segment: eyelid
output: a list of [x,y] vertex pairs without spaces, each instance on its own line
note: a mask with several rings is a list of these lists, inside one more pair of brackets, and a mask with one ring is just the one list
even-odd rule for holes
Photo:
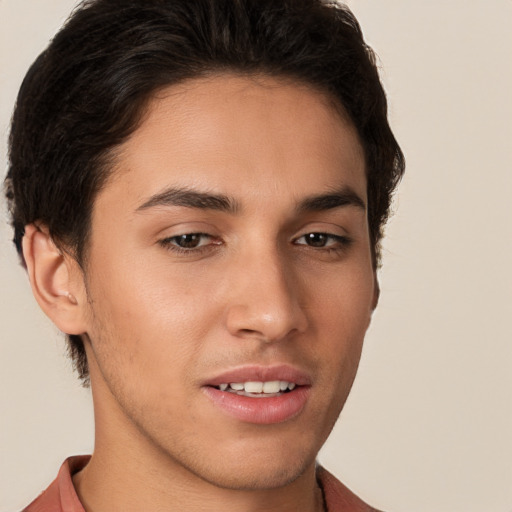
[[201,239],[199,240],[207,239],[211,239],[212,235],[202,232],[186,232],[178,234],[167,237],[167,240],[176,240],[183,239],[187,237],[195,237]]
[[159,241],[159,243],[169,243],[184,237],[190,236],[199,237],[202,239],[213,239],[217,237],[208,233],[197,231],[191,231],[189,232],[183,232],[166,236]]
[[[296,243],[301,239],[309,235],[320,235],[330,239],[335,242],[343,245],[347,245],[352,242],[352,239],[345,235],[340,235],[332,233],[321,231],[313,231],[313,230],[305,233],[295,238],[294,238],[293,242],[298,245],[303,245],[315,248],[314,246],[310,246],[306,243]],[[320,248],[329,248],[335,244],[330,244]]]
[[[198,231],[185,231],[159,239],[158,244],[167,251],[177,256],[190,257],[196,257],[205,255],[219,247],[223,243],[221,239],[211,234]],[[204,240],[200,241],[200,245],[189,247],[182,247],[175,242],[181,237],[185,237],[188,236],[193,236],[200,237]],[[206,243],[203,242],[206,238]]]

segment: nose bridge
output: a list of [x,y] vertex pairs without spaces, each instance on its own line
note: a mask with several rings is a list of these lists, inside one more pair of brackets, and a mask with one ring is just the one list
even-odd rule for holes
[[303,331],[307,323],[305,314],[301,304],[300,287],[295,275],[293,266],[284,256],[276,244],[267,244],[263,248],[260,244],[259,251],[252,251],[238,260],[237,282],[234,286],[232,298],[228,313],[228,327],[232,334],[239,336],[254,336],[266,341],[276,341],[295,331]]

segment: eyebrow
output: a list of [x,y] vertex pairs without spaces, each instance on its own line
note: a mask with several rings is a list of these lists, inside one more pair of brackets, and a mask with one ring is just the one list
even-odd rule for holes
[[362,211],[366,211],[366,205],[359,195],[350,188],[348,187],[343,187],[342,189],[325,194],[316,195],[306,198],[299,203],[297,209],[301,213],[329,210],[341,207],[352,206],[362,210]]
[[140,206],[135,211],[143,211],[155,207],[162,206],[166,207],[173,206],[177,206],[200,209],[214,210],[233,214],[238,212],[240,208],[239,204],[233,199],[222,194],[216,194],[201,192],[189,189],[177,188],[170,188],[152,196]]
[[[226,195],[209,193],[197,191],[185,188],[169,188],[152,196],[136,209],[137,212],[160,206],[168,207],[173,206],[177,206],[207,210],[212,210],[235,214],[239,212],[241,208],[239,203],[234,199]],[[313,195],[304,199],[298,204],[296,209],[300,213],[322,211],[349,206],[353,206],[364,211],[366,210],[365,202],[353,190],[348,187],[342,189],[324,194]]]

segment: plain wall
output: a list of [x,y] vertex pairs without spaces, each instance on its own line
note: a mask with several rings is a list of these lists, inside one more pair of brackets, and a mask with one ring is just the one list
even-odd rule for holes
[[[349,5],[359,18],[368,41],[382,60],[382,77],[389,95],[391,123],[407,157],[408,171],[395,202],[396,213],[390,223],[384,245],[384,266],[380,274],[381,300],[373,320],[353,392],[332,435],[319,459],[348,485],[368,501],[389,512],[512,512],[512,277],[509,266],[512,260],[512,0],[349,0]],[[0,250],[0,512],[19,510],[53,480],[64,457],[92,451],[93,423],[89,392],[81,388],[65,357],[64,339],[39,311],[10,242],[3,198]],[[9,119],[18,87],[27,68],[62,23],[73,6],[73,0],[0,0],[0,106],[1,170],[6,171],[6,141]]]

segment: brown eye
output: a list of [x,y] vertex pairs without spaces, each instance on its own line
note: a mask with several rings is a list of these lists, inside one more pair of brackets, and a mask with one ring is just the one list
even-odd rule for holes
[[304,237],[306,244],[312,247],[325,247],[331,237],[331,236],[321,233],[308,233],[310,234],[304,235]]
[[222,241],[218,238],[205,233],[186,233],[170,237],[169,237],[159,241],[159,244],[170,251],[173,251],[180,254],[194,254],[200,251],[204,251],[222,245]]
[[350,245],[351,241],[350,239],[344,236],[318,232],[312,232],[303,235],[295,240],[294,244],[319,249],[339,249],[344,248]]
[[205,235],[197,233],[191,234],[185,234],[174,237],[171,239],[174,243],[176,245],[184,249],[190,249],[197,248],[200,244]]

